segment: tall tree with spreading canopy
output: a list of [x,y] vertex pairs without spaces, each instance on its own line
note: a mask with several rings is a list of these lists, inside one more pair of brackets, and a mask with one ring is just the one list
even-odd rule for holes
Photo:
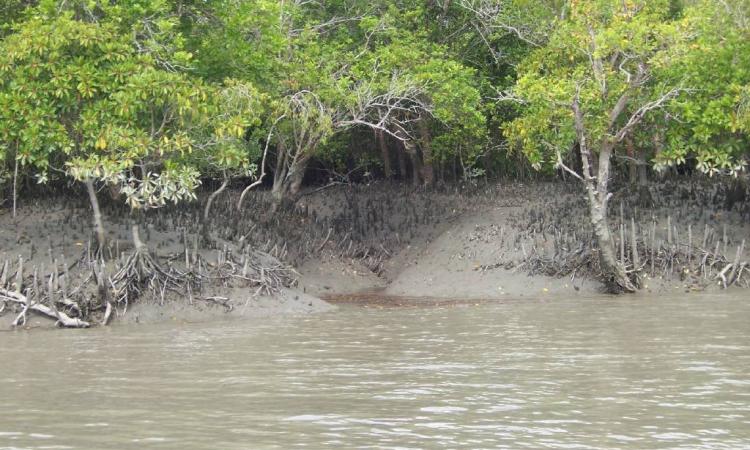
[[[556,166],[570,173],[583,183],[589,207],[589,215],[598,246],[602,273],[610,289],[615,292],[634,292],[638,283],[617,259],[608,219],[612,155],[622,149],[624,141],[636,131],[650,114],[666,108],[687,89],[682,80],[663,79],[653,76],[659,68],[669,64],[674,57],[674,43],[689,39],[689,34],[672,19],[669,1],[639,1],[591,0],[571,2],[568,17],[557,22],[545,45],[532,53],[520,67],[520,76],[511,97],[521,104],[521,116],[506,126],[506,134],[527,156],[536,168]],[[579,153],[583,169],[578,173],[564,164],[564,155],[574,150]]]
[[[208,163],[220,169],[234,169],[247,164],[247,157],[237,145],[254,119],[255,102],[240,100],[233,93],[247,91],[238,83],[209,86],[179,68],[190,64],[190,53],[176,49],[182,44],[178,33],[174,32],[177,20],[168,12],[159,20],[150,15],[143,29],[133,24],[140,21],[139,8],[125,10],[122,5],[89,9],[87,3],[70,2],[70,9],[44,4],[29,14],[29,18],[15,26],[14,32],[0,43],[0,141],[15,152],[14,161],[36,172],[40,183],[60,174],[85,183],[92,205],[98,244],[104,246],[105,233],[96,195],[96,185],[110,185],[135,210],[159,207],[167,202],[195,198],[194,190],[199,184],[201,164]],[[143,247],[134,225],[134,240],[139,251]],[[193,151],[200,151],[200,158],[192,157]]]

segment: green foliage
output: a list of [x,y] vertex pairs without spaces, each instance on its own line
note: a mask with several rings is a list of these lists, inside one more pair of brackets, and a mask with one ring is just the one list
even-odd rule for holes
[[[632,139],[638,144],[635,150],[652,159],[657,169],[695,158],[699,169],[707,173],[736,173],[743,168],[742,154],[747,150],[747,124],[743,100],[749,80],[750,52],[747,23],[748,4],[743,0],[724,2],[700,1],[682,10],[670,1],[629,1],[598,0],[572,3],[568,19],[557,22],[546,45],[536,50],[523,62],[514,92],[522,101],[522,116],[504,126],[505,133],[537,168],[555,166],[577,141],[571,106],[575,98],[579,98],[584,114],[587,139],[594,149],[608,143],[621,150],[623,138]],[[616,113],[618,101],[624,99],[626,104],[621,113]],[[634,126],[628,126],[628,119],[634,119]]]
[[[41,180],[47,180],[49,171],[62,172],[80,181],[93,179],[118,186],[132,208],[156,207],[168,202],[192,198],[199,183],[200,168],[209,165],[226,169],[248,168],[250,156],[243,145],[246,128],[257,123],[258,96],[254,89],[237,82],[229,82],[223,86],[207,86],[199,79],[174,69],[174,57],[168,60],[150,47],[133,43],[132,35],[124,34],[118,25],[123,16],[99,17],[93,21],[77,20],[73,12],[65,11],[54,17],[46,16],[44,3],[39,12],[21,24],[0,44],[0,142],[12,150],[20,163],[37,171]],[[199,156],[192,156],[195,150],[201,151]]]
[[667,19],[669,2],[649,1],[633,1],[625,3],[612,0],[598,0],[572,3],[568,19],[557,23],[546,45],[536,50],[523,62],[514,92],[522,106],[522,115],[505,126],[506,135],[525,153],[536,168],[555,166],[563,155],[572,149],[577,139],[574,123],[572,105],[577,98],[582,110],[587,141],[592,148],[600,148],[604,145],[617,145],[633,131],[628,129],[628,120],[643,106],[656,101],[663,95],[679,85],[672,85],[652,77],[652,68],[662,65],[671,58],[672,42],[681,38],[680,30]]
[[[597,0],[575,1],[549,0],[376,1],[284,2],[270,0],[169,1],[9,0],[0,3],[0,160],[5,162],[0,177],[18,160],[24,174],[35,174],[40,181],[66,176],[117,184],[133,207],[148,207],[191,197],[201,177],[254,176],[269,135],[271,149],[290,151],[294,159],[322,158],[340,170],[351,157],[351,140],[373,135],[364,129],[374,127],[430,147],[430,162],[460,161],[470,167],[480,158],[518,164],[506,151],[521,150],[535,168],[551,170],[577,142],[571,103],[579,99],[588,143],[594,151],[610,145],[615,152],[623,150],[625,138],[659,168],[692,160],[706,173],[737,173],[748,156],[750,125],[750,5],[747,0]],[[497,102],[495,97],[511,88],[515,102]]]
[[684,79],[686,84],[694,88],[692,95],[681,97],[675,106],[675,113],[682,120],[671,122],[667,136],[669,144],[656,158],[657,164],[664,165],[682,162],[689,158],[696,158],[697,168],[706,173],[737,173],[744,165],[749,146],[750,118],[748,107],[748,95],[750,83],[750,3],[745,0],[728,0],[724,2],[699,1],[685,10],[678,26],[690,30],[694,38],[675,43],[678,53],[677,57],[662,66],[659,76],[665,79]]
[[475,72],[455,61],[434,58],[421,67],[417,75],[419,80],[423,80],[426,86],[426,90],[434,107],[433,117],[442,125],[442,132],[434,138],[433,144],[437,158],[444,161],[456,156],[458,152],[462,152],[464,158],[475,159],[482,150],[487,138],[486,116],[480,91],[476,84]]
[[196,57],[198,72],[209,80],[220,82],[227,77],[244,80],[269,91],[274,91],[283,76],[283,54],[289,44],[281,24],[282,12],[281,5],[278,1],[264,0],[224,0],[213,2],[211,11],[197,23],[191,25],[188,36],[188,45]]
[[111,27],[81,23],[69,17],[61,17],[51,22],[41,17],[35,17],[20,25],[17,31],[3,41],[0,53],[0,78],[2,82],[0,93],[0,140],[15,151],[18,160],[25,165],[31,165],[42,171],[48,170],[50,164],[62,165],[67,155],[75,151],[77,147],[95,142],[97,137],[87,135],[96,124],[92,115],[103,107],[104,100],[114,91],[113,85],[118,85],[138,71],[138,63],[130,60],[127,45]]
[[448,160],[461,152],[474,155],[479,152],[486,139],[487,130],[485,108],[481,90],[481,76],[478,70],[472,69],[454,58],[447,46],[432,42],[425,37],[430,31],[424,28],[425,11],[418,8],[400,15],[393,8],[383,17],[362,22],[361,26],[365,31],[373,33],[369,40],[369,52],[362,51],[352,70],[352,75],[358,84],[366,84],[376,92],[394,91],[394,77],[398,77],[403,85],[418,88],[419,98],[429,111],[412,118],[427,121],[433,137],[434,156],[436,160]]

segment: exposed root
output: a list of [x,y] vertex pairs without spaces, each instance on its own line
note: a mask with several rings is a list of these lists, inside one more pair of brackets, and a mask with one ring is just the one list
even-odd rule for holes
[[[269,254],[244,248],[235,255],[227,246],[216,254],[216,260],[210,262],[195,254],[191,257],[186,249],[185,266],[179,268],[173,265],[170,258],[163,265],[143,246],[138,246],[133,252],[109,265],[87,250],[78,262],[65,270],[63,276],[54,269],[40,279],[48,281],[39,286],[38,268],[34,267],[34,277],[24,276],[24,262],[21,258],[13,271],[13,264],[5,260],[0,266],[0,314],[9,309],[17,315],[13,324],[20,327],[26,323],[28,312],[35,312],[56,320],[59,326],[82,328],[96,324],[106,327],[116,315],[123,315],[133,302],[157,302],[161,304],[182,299],[195,299],[226,308],[227,312],[234,309],[233,299],[217,295],[204,295],[202,291],[226,287],[248,288],[248,295],[270,295],[296,283],[296,272]],[[73,289],[68,289],[72,277],[77,281]]]
[[202,277],[227,286],[237,284],[256,288],[253,295],[270,295],[279,292],[280,288],[296,285],[296,272],[291,268],[269,254],[264,252],[247,250],[240,255],[236,255],[225,249],[217,255],[217,262],[213,264],[207,264],[207,273]]
[[[612,219],[619,224],[619,238],[616,243],[618,262],[625,270],[625,276],[636,289],[642,287],[644,278],[679,279],[687,288],[700,289],[717,282],[723,289],[732,286],[749,287],[748,262],[742,260],[745,247],[744,240],[737,246],[733,258],[728,258],[726,254],[732,251],[726,231],[718,232],[707,223],[703,225],[702,237],[693,233],[693,223],[679,227],[669,211],[659,220],[655,211],[642,212],[636,206],[629,208],[621,206],[619,216]],[[565,215],[549,215],[547,210],[527,210],[513,218],[517,228],[508,232],[478,229],[478,235],[486,239],[505,239],[509,245],[519,248],[520,254],[499,265],[522,268],[532,275],[541,274],[554,277],[570,276],[572,281],[583,276],[596,278],[610,285],[615,281],[604,275],[597,251],[593,246],[594,239],[591,228],[581,225],[581,217],[585,217],[585,206],[577,204],[579,198],[573,193],[556,208],[569,212]],[[615,283],[614,290],[622,290],[623,285]],[[626,212],[633,214],[629,219]]]
[[191,273],[178,271],[171,267],[165,269],[155,261],[147,250],[142,248],[137,248],[126,260],[122,266],[111,278],[110,283],[116,303],[127,305],[130,299],[136,299],[142,297],[148,290],[153,298],[157,298],[162,305],[165,301],[165,297],[168,292],[174,292],[181,293],[185,288],[186,283],[196,283]]
[[[71,264],[72,258],[50,259],[47,269],[39,266],[39,245],[28,259],[0,259],[0,289],[23,297],[0,295],[0,314],[12,315],[20,326],[34,313],[53,318],[62,326],[106,325],[120,318],[136,302],[166,303],[172,301],[200,302],[229,309],[237,304],[227,291],[243,291],[243,296],[272,294],[295,283],[296,275],[292,267],[310,259],[351,259],[369,268],[374,274],[381,274],[387,260],[406,247],[438,235],[443,227],[466,211],[480,211],[487,206],[506,207],[511,211],[503,223],[479,226],[470,240],[481,239],[499,249],[492,263],[476,268],[485,271],[501,268],[570,279],[574,283],[586,276],[603,280],[598,251],[593,247],[590,226],[586,225],[587,209],[577,185],[559,183],[530,187],[518,184],[489,187],[479,194],[456,187],[429,192],[381,182],[377,187],[349,185],[328,188],[325,196],[306,196],[293,208],[267,218],[270,200],[264,192],[248,192],[246,201],[254,208],[237,208],[238,191],[215,197],[208,220],[200,220],[205,211],[199,202],[164,207],[158,214],[147,214],[134,218],[125,207],[104,203],[107,218],[139,221],[146,234],[146,240],[155,243],[151,253],[138,239],[121,247],[119,240],[110,241],[103,252],[95,243],[84,244],[81,258]],[[619,261],[627,276],[636,287],[650,278],[679,279],[690,289],[709,285],[750,287],[750,268],[739,238],[721,229],[723,224],[750,220],[750,202],[730,203],[722,208],[715,207],[729,200],[722,188],[694,183],[649,185],[648,202],[624,189],[615,192],[611,205],[624,204],[611,210],[609,217]],[[48,222],[47,232],[79,222],[76,208],[69,208],[62,219]],[[158,241],[149,237],[151,232],[162,233]],[[523,202],[530,197],[545,199],[539,202]],[[77,201],[71,196],[65,204]]]

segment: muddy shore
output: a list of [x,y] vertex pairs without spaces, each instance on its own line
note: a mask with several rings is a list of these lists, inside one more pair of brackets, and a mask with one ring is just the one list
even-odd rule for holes
[[[602,291],[587,230],[585,211],[577,185],[564,183],[502,184],[479,187],[448,187],[429,192],[404,186],[379,183],[369,186],[343,186],[304,195],[296,209],[268,218],[266,193],[253,192],[244,211],[235,210],[237,190],[218,198],[208,221],[201,220],[203,201],[163,209],[138,218],[143,238],[157,261],[170,267],[183,259],[189,267],[194,261],[207,272],[199,293],[156,299],[145,297],[114,308],[112,323],[144,323],[167,320],[199,321],[230,317],[253,317],[286,314],[309,314],[334,308],[320,298],[344,298],[348,295],[375,292],[384,297],[422,297],[460,301],[595,295]],[[615,192],[611,222],[621,229],[623,258],[634,259],[642,281],[639,296],[720,288],[717,274],[728,260],[748,261],[748,246],[741,244],[750,237],[750,202],[730,187],[675,181],[651,185],[646,195],[625,188]],[[72,193],[26,199],[14,219],[8,210],[0,210],[0,265],[23,259],[29,287],[54,266],[78,267],[92,246],[90,209],[82,196]],[[129,214],[121,205],[103,200],[110,254],[115,258],[130,252]],[[259,256],[267,263],[293,274],[268,287],[238,275],[242,262]],[[17,317],[19,305],[6,304],[0,319],[0,328],[8,329]],[[30,312],[27,327],[51,326],[56,321]],[[92,302],[90,316],[101,317],[100,304]],[[221,282],[212,274],[211,269],[222,274]],[[734,290],[748,282],[740,278]]]

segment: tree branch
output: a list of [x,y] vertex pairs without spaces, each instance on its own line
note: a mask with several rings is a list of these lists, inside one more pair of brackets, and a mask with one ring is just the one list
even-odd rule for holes
[[242,207],[243,202],[245,197],[248,192],[262,183],[266,173],[265,169],[266,165],[266,159],[268,152],[269,145],[274,129],[280,120],[282,120],[286,115],[281,115],[274,121],[267,137],[264,149],[261,165],[261,173],[258,179],[246,187],[242,192],[237,204],[237,208],[239,211]]
[[652,111],[660,109],[666,106],[667,102],[677,97],[684,92],[690,92],[694,90],[686,88],[674,88],[657,99],[645,104],[636,110],[631,116],[627,122],[614,136],[614,142],[622,142],[632,130],[635,127],[641,122],[645,115]]

